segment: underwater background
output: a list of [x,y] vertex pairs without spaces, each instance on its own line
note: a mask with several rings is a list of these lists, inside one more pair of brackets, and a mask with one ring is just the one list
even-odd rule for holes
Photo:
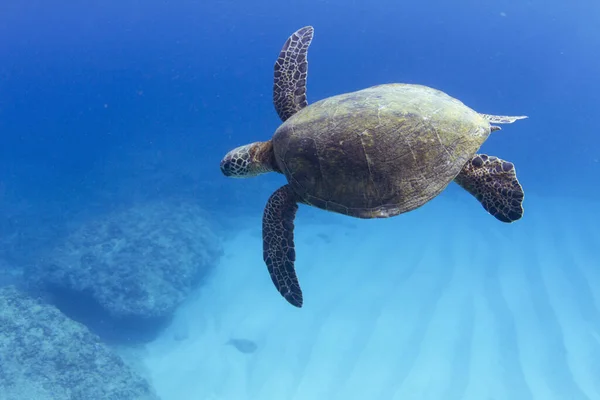
[[[600,140],[596,121],[600,104],[600,3],[592,1],[338,1],[90,1],[2,1],[0,20],[0,400],[51,399],[278,400],[347,399],[600,400]],[[227,179],[218,168],[222,156],[234,147],[270,138],[280,123],[272,103],[273,65],[288,35],[307,24],[316,28],[308,56],[307,102],[384,83],[417,83],[440,89],[481,113],[529,116],[492,134],[480,151],[513,162],[525,193],[525,217],[510,225],[493,219],[473,197],[452,182],[442,194],[415,211],[389,219],[360,220],[300,205],[296,220],[296,267],[306,300],[300,310],[289,305],[274,288],[262,258],[261,221],[266,199],[286,181],[282,175],[269,174],[251,179]]]

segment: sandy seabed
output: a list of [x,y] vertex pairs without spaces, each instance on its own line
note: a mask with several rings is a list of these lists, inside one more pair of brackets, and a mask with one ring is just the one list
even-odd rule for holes
[[[562,400],[600,400],[600,203],[563,199],[526,198],[526,214],[522,220],[510,225],[498,222],[470,198],[446,196],[435,200],[418,210],[391,219],[364,221],[301,207],[296,222],[297,270],[305,298],[303,309],[292,308],[274,289],[262,260],[259,214],[226,243],[226,253],[211,282],[179,311],[172,324],[161,337],[147,346],[142,364],[163,400],[333,400],[337,399],[384,400]],[[250,340],[258,346],[254,352],[242,352],[227,343],[231,339]]]

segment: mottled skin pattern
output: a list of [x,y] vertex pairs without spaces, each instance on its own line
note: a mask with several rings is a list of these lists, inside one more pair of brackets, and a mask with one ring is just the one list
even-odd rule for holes
[[394,216],[417,208],[438,195],[453,179],[480,201],[484,208],[500,221],[512,222],[522,217],[523,192],[511,163],[476,153],[489,134],[500,129],[496,124],[512,123],[526,116],[501,116],[477,113],[459,101],[438,90],[424,86],[404,84],[388,84],[331,97],[309,105],[306,99],[307,51],[313,37],[313,27],[305,27],[292,34],[285,43],[274,68],[273,101],[277,112],[283,122],[271,140],[238,147],[225,155],[220,166],[223,173],[231,177],[248,177],[271,171],[285,173],[288,183],[273,193],[266,205],[263,216],[263,258],[276,288],[291,305],[302,307],[303,297],[295,271],[294,220],[299,203],[359,218],[380,218]]
[[286,120],[297,111],[307,106],[306,89],[306,84],[308,64],[307,61],[307,51],[313,37],[314,29],[309,26],[300,29],[289,37],[285,43],[275,64],[274,73],[273,102],[277,112],[282,121]]
[[481,154],[475,156],[464,166],[462,172],[454,179],[458,184],[470,193],[483,205],[484,209],[500,221],[509,223],[520,219],[524,212],[522,204],[524,197],[524,192],[517,178],[514,165],[497,157]]
[[456,176],[490,134],[490,124],[486,119],[457,100],[440,91],[420,85],[388,84],[336,96],[314,103],[296,113],[278,128],[272,139],[278,166],[288,178],[290,185],[302,200],[315,207],[360,218],[390,217],[419,207],[440,193]]
[[224,175],[234,178],[244,178],[256,176],[268,172],[281,172],[278,168],[274,157],[273,144],[271,140],[264,142],[257,142],[239,147],[231,151],[225,156],[221,162],[221,169]]
[[302,306],[303,298],[294,268],[295,252],[293,235],[295,215],[298,207],[293,190],[289,185],[284,185],[273,193],[269,199],[263,215],[263,258],[266,264],[272,280],[281,295],[293,305],[298,307]]

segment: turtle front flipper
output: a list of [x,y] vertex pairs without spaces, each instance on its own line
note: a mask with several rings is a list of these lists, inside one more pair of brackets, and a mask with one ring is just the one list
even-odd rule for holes
[[314,30],[312,26],[306,26],[293,33],[287,40],[284,45],[274,66],[273,102],[277,112],[282,121],[286,120],[295,113],[307,105],[306,90],[307,71],[308,67],[307,58],[307,51],[313,37]]
[[482,154],[476,154],[463,168],[454,181],[474,196],[488,212],[502,222],[513,222],[521,218],[524,212],[522,204],[524,197],[524,192],[517,178],[514,165],[499,158]]
[[284,185],[273,193],[269,199],[265,208],[263,218],[263,257],[273,282],[280,293],[289,303],[297,307],[301,307],[303,303],[303,298],[294,267],[295,258],[294,237],[293,233],[295,215],[298,208],[296,195],[289,185]]

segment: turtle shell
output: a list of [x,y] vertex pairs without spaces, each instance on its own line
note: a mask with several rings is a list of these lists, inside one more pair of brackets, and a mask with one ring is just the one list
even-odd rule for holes
[[459,173],[465,164],[477,151],[490,134],[490,123],[479,114],[459,101],[440,91],[426,86],[405,84],[387,84],[327,98],[303,108],[288,119],[278,128],[273,137],[273,146],[278,167],[286,176],[290,185],[305,203],[330,211],[362,218],[390,217],[419,207],[440,193]]

